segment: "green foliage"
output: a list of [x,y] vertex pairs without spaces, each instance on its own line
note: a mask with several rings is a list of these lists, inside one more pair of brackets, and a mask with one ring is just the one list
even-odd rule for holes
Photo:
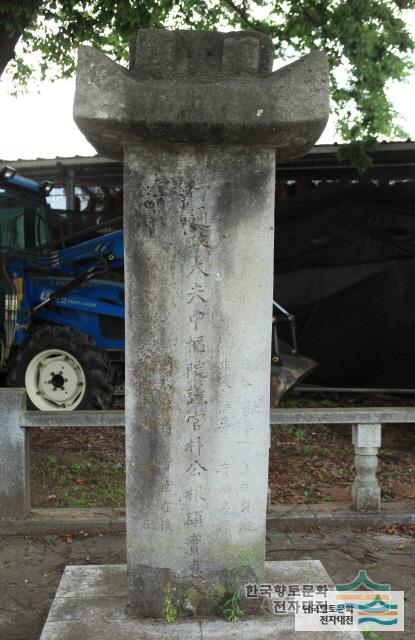
[[225,617],[227,621],[232,623],[240,621],[240,620],[244,613],[240,606],[240,594],[239,590],[235,590],[225,602],[224,607],[224,611]]
[[[73,508],[84,507],[101,507],[105,506],[120,507],[125,506],[125,471],[123,465],[92,459],[88,463],[60,464],[54,455],[50,455],[45,461],[34,461],[31,466],[31,472],[33,480],[33,502],[37,506],[69,507]],[[47,497],[53,495],[52,501]]]
[[228,590],[228,594],[224,604],[224,613],[226,621],[234,623],[240,621],[244,613],[240,605],[242,585],[243,581],[246,577],[247,572],[250,566],[252,559],[250,549],[245,549],[240,552],[238,563],[233,571],[232,582]]
[[289,434],[293,437],[300,440],[304,438],[305,436],[305,430],[301,428],[297,427],[290,427],[289,430]]
[[193,586],[192,586],[187,589],[185,596],[192,610],[196,611],[199,600],[199,593],[197,589]]
[[212,29],[217,28],[254,29],[265,33],[273,39],[277,58],[289,59],[317,48],[326,51],[331,71],[332,107],[338,118],[338,131],[344,141],[353,143],[344,153],[357,165],[364,169],[368,166],[368,153],[378,138],[390,139],[405,136],[398,125],[397,116],[385,92],[388,81],[404,79],[412,68],[411,59],[414,43],[406,24],[407,11],[415,9],[415,0],[277,0],[273,2],[266,0],[184,0],[174,3],[170,0],[145,1],[140,0],[39,0],[35,3],[25,0],[6,0],[0,10],[0,22],[10,34],[23,31],[18,54],[9,67],[17,81],[24,84],[34,71],[28,63],[30,53],[37,52],[36,70],[40,77],[68,77],[74,73],[77,46],[82,43],[90,44],[122,62],[127,60],[128,41],[138,28],[179,28]]
[[298,440],[301,440],[305,438],[306,433],[304,429],[296,426],[284,425],[272,425],[273,427],[277,427],[278,429],[283,431],[287,433],[289,436]]
[[176,623],[177,618],[177,610],[174,604],[173,599],[174,587],[168,583],[165,588],[165,595],[163,605],[163,617],[168,624]]
[[362,633],[365,640],[383,640],[381,636],[380,636],[376,633],[372,631],[363,631]]

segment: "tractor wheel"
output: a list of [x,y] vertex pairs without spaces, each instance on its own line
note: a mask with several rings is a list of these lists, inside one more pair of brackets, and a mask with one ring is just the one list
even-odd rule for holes
[[113,394],[112,371],[104,351],[95,346],[91,339],[77,330],[65,327],[48,325],[35,330],[29,339],[18,348],[9,363],[8,376],[8,385],[14,387],[25,387],[28,397],[28,408],[44,411],[57,410],[105,409],[110,408]]

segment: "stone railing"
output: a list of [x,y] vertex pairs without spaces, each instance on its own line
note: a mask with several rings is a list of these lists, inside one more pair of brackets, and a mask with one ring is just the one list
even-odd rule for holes
[[[124,411],[98,411],[48,412],[26,411],[25,391],[21,389],[0,389],[0,518],[26,518],[30,512],[30,433],[28,429],[45,427],[64,428],[125,427]],[[279,409],[271,410],[270,421],[272,425],[284,425],[349,424],[353,425],[353,442],[355,449],[355,459],[356,475],[352,489],[353,507],[362,512],[380,511],[380,488],[376,475],[378,450],[381,445],[381,424],[402,423],[415,423],[415,408],[390,408],[336,409]]]
[[355,463],[356,475],[352,487],[352,503],[355,510],[362,512],[372,512],[379,511],[381,506],[381,492],[376,473],[378,462],[378,451],[381,445],[381,435],[382,425],[401,423],[410,423],[415,424],[415,408],[406,407],[400,408],[337,408],[321,409],[315,408],[295,409],[271,409],[270,425],[307,425],[312,427],[319,424],[333,425],[337,424],[352,425],[352,440],[355,451]]
[[30,512],[30,433],[28,429],[45,427],[68,428],[125,427],[124,411],[97,411],[51,412],[26,411],[26,392],[22,389],[0,389],[0,518],[26,518]]

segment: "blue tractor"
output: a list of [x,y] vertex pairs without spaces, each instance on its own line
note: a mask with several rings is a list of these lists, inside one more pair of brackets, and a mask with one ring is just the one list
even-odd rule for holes
[[[26,388],[29,407],[44,411],[86,409],[105,409],[112,406],[115,389],[123,390],[125,337],[124,328],[124,270],[122,218],[114,218],[89,227],[81,224],[77,231],[73,212],[52,210],[45,200],[53,185],[46,182],[41,184],[18,175],[14,169],[5,166],[0,172],[0,370],[1,382],[9,386]],[[274,301],[275,313],[273,326],[271,399],[274,407],[287,390],[315,368],[315,362],[297,354],[295,337],[294,318]],[[287,320],[291,327],[291,346],[278,339],[277,323]]]
[[92,238],[80,242],[79,234],[68,234],[69,214],[55,212],[46,204],[46,197],[52,186],[49,182],[40,184],[17,175],[14,169],[6,167],[0,173],[0,371],[7,386],[26,387],[29,406],[41,410],[105,409],[111,406],[115,384],[123,382],[124,337],[123,233],[121,229],[101,234],[99,228],[95,228]]

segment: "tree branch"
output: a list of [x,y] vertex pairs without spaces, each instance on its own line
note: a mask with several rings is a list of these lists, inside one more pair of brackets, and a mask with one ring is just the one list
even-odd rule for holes
[[223,3],[237,14],[245,25],[253,29],[253,30],[261,32],[266,34],[266,30],[261,27],[258,23],[252,21],[246,10],[239,6],[234,3],[233,0],[223,0]]
[[307,9],[303,8],[302,7],[302,12],[307,21],[316,26],[321,26],[321,22],[312,16]]
[[0,8],[0,76],[1,76],[7,65],[15,56],[15,48],[20,38],[25,30],[32,22],[37,15],[43,0],[36,0],[31,3],[30,9],[20,15],[17,27],[12,34],[6,27],[6,23],[9,18],[15,18],[15,15],[10,15],[7,9],[1,10]]
[[22,32],[17,33],[17,32],[12,35],[6,30],[4,24],[0,24],[0,77],[8,63],[14,56],[15,47],[20,37]]

